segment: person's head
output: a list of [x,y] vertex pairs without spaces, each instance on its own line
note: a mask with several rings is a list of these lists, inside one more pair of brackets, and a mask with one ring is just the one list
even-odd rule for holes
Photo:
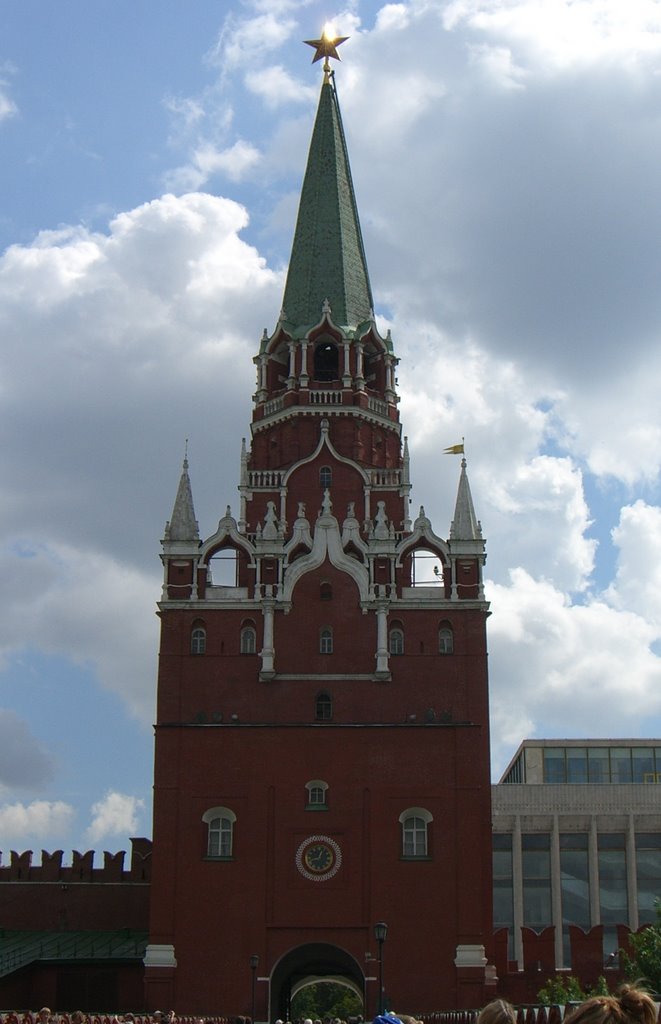
[[516,1013],[513,1007],[507,1002],[501,999],[496,999],[485,1006],[478,1015],[477,1024],[516,1024]]
[[566,1024],[616,1024],[657,1024],[657,1010],[651,997],[644,990],[631,985],[623,985],[615,995],[597,996],[588,999],[566,1017]]
[[50,1008],[46,1007],[42,1007],[38,1014],[39,1021],[43,1024],[48,1021],[49,1021],[52,1015]]

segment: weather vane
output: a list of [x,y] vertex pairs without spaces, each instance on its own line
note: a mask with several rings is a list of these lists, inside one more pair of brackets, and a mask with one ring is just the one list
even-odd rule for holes
[[327,77],[332,73],[329,58],[341,60],[336,48],[350,37],[340,37],[335,35],[332,26],[326,25],[322,32],[321,38],[314,40],[305,40],[306,45],[314,47],[316,52],[312,62],[313,64],[324,57],[323,71]]

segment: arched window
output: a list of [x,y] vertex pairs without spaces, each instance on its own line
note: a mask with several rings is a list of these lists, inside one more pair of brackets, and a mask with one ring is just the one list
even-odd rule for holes
[[442,624],[439,630],[439,654],[452,654],[454,649],[453,638],[453,632],[451,628],[448,624]]
[[230,548],[224,548],[217,551],[210,559],[209,563],[210,583],[215,586],[236,587],[238,575],[238,559],[237,550]]
[[332,469],[328,466],[322,466],[319,471],[319,481],[321,489],[330,489],[332,482]]
[[402,830],[402,856],[406,858],[426,858],[429,853],[429,844],[428,827],[433,818],[430,812],[423,808],[413,808],[404,811],[399,818]]
[[428,549],[417,549],[412,553],[411,568],[411,585],[415,587],[442,587],[444,582],[443,571],[443,563],[437,553]]
[[331,584],[327,581],[323,581],[320,585],[320,599],[323,601],[327,601],[332,600],[332,588]]
[[333,633],[331,627],[323,627],[320,632],[320,645],[319,649],[321,654],[333,654]]
[[404,631],[399,627],[395,627],[390,630],[389,637],[389,653],[392,655],[404,655]]
[[190,645],[190,653],[193,655],[204,655],[206,651],[206,631],[204,627],[200,626],[196,626],[191,630]]
[[308,809],[319,809],[327,806],[327,798],[328,784],[320,780],[313,780],[306,783],[307,797],[307,805]]
[[242,625],[240,637],[240,653],[250,655],[256,653],[256,631],[253,623]]
[[324,691],[318,694],[316,698],[315,711],[315,719],[321,721],[327,721],[332,719],[333,708],[332,703],[332,698],[329,693]]
[[234,825],[237,817],[233,811],[225,807],[215,807],[206,811],[202,819],[207,825],[207,857],[216,859],[231,858],[233,854],[233,841]]
[[332,341],[328,339],[324,339],[315,347],[314,358],[314,380],[320,382],[330,382],[338,379],[339,371],[339,353],[337,345]]

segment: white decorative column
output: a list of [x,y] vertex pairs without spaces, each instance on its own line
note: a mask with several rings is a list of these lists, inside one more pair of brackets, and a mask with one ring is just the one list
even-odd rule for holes
[[348,339],[344,339],[343,343],[344,355],[344,369],[342,381],[344,388],[350,388],[352,381],[350,363],[350,342]]
[[301,343],[301,371],[299,381],[301,388],[307,388],[309,383],[309,377],[307,365],[307,359],[309,343],[307,339],[303,339]]
[[359,341],[355,343],[356,355],[356,369],[355,384],[357,391],[365,391],[364,368],[363,361],[364,347],[362,342]]
[[257,391],[255,396],[255,400],[260,403],[265,401],[267,396],[266,385],[266,356],[262,355],[254,356],[253,361],[256,367],[256,372],[257,376],[256,383]]
[[378,601],[377,606],[377,640],[376,663],[376,672],[377,678],[390,678],[390,673],[388,659],[388,634],[387,625],[388,605],[388,601]]
[[265,598],[262,602],[263,615],[264,619],[264,639],[262,652],[260,651],[262,662],[260,673],[260,680],[267,681],[275,677],[274,660],[274,609],[275,601],[271,598]]
[[287,383],[288,390],[294,389],[296,380],[295,379],[295,353],[296,355],[295,343],[293,339],[291,339],[288,344],[289,352],[289,369]]

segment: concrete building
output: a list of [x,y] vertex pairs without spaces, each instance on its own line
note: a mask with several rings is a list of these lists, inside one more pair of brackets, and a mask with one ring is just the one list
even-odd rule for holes
[[571,925],[585,932],[599,927],[601,938],[600,954],[604,968],[613,964],[624,926],[633,931],[655,919],[654,901],[661,893],[661,739],[524,740],[492,793],[494,869],[494,927],[509,929],[509,958],[519,970],[526,968],[524,944],[525,928],[538,933],[552,926],[554,967],[576,967],[570,940]]

